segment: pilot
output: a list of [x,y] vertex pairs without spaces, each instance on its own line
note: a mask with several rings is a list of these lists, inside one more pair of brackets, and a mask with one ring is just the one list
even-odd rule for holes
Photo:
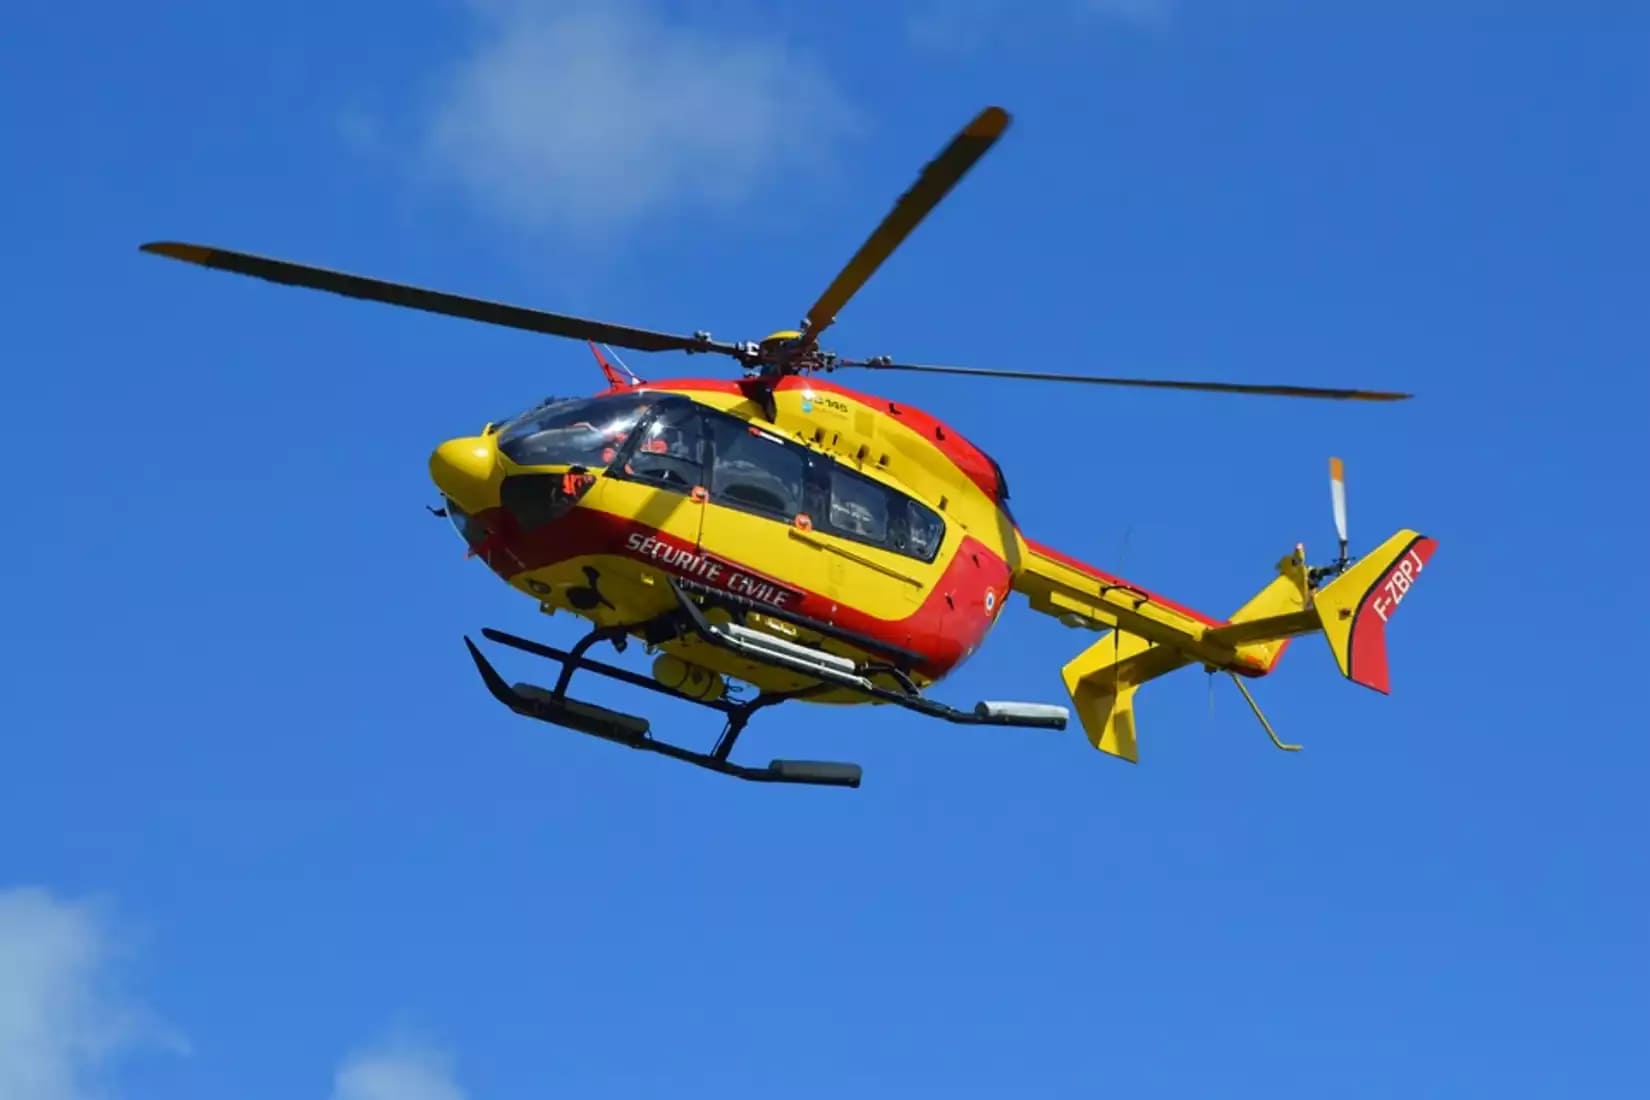
[[652,426],[627,465],[626,472],[634,476],[689,487],[697,482],[699,460],[697,435],[683,430],[679,425],[664,420]]

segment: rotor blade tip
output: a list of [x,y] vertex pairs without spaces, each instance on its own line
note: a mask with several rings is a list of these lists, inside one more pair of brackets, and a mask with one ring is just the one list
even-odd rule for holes
[[202,246],[176,242],[163,241],[147,243],[139,247],[141,251],[198,264],[206,263],[212,250]]
[[980,138],[995,138],[1005,131],[1012,117],[1002,107],[993,105],[984,109],[965,130],[966,136]]

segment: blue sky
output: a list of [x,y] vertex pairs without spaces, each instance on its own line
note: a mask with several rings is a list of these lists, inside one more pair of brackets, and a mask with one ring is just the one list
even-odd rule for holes
[[[1643,488],[1650,20],[1638,5],[1112,2],[864,4],[548,4],[409,1],[400,5],[27,5],[0,38],[9,397],[0,406],[19,476],[0,553],[8,596],[0,772],[0,1094],[10,1099],[501,1100],[549,1095],[1639,1096],[1647,1078],[1650,868],[1645,852]],[[898,376],[880,389],[942,415],[1002,460],[1027,532],[1213,613],[1237,608],[1295,541],[1331,550],[1325,457],[1347,458],[1355,547],[1413,525],[1442,545],[1392,632],[1393,697],[1345,684],[1319,641],[1299,642],[1257,694],[1298,755],[1275,753],[1232,689],[1189,670],[1140,692],[1142,763],[1130,769],[1068,734],[967,732],[882,713],[779,712],[747,734],[746,753],[860,760],[859,792],[749,787],[514,719],[485,697],[459,641],[484,624],[569,641],[573,624],[538,618],[425,513],[429,449],[543,395],[600,385],[583,347],[186,269],[137,253],[141,240],[194,239],[635,324],[746,340],[791,324],[955,127],[992,101],[1016,114],[1009,135],[839,318],[838,351],[975,365],[1414,389],[1407,406],[1357,407]],[[945,698],[1061,698],[1058,669],[1085,641],[1015,601],[989,647],[943,688]],[[695,742],[714,735],[701,714],[664,705],[654,724]],[[640,373],[680,376],[707,364],[635,355]]]

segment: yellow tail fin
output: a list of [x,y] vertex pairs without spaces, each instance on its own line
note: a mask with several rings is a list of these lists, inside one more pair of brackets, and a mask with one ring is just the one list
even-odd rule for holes
[[1385,632],[1387,622],[1412,587],[1435,550],[1437,541],[1407,529],[1395,534],[1315,595],[1315,608],[1339,668],[1348,679],[1382,693],[1389,693],[1389,671]]

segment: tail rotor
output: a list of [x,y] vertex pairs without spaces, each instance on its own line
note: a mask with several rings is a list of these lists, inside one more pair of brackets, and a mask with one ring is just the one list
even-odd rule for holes
[[1349,553],[1347,496],[1343,461],[1337,457],[1331,457],[1329,466],[1331,495],[1334,522],[1338,540],[1338,555],[1335,561],[1327,565],[1311,567],[1308,572],[1309,584],[1315,589],[1325,582],[1343,573],[1353,563]]

